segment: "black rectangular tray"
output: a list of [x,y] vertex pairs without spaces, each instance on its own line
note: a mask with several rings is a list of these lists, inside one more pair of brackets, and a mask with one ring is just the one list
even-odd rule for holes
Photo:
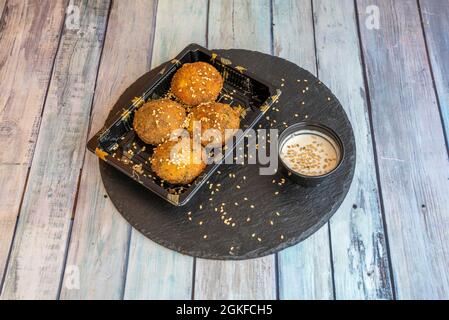
[[270,108],[282,92],[252,74],[243,67],[234,65],[228,60],[196,44],[190,44],[174,59],[166,63],[156,77],[151,80],[136,96],[123,111],[108,119],[106,126],[88,142],[87,148],[105,161],[145,187],[176,206],[181,206],[186,204],[217,169],[221,163],[208,165],[202,174],[195,181],[188,185],[174,185],[161,181],[153,172],[149,161],[153,152],[153,146],[145,144],[135,133],[132,125],[135,110],[146,101],[166,97],[169,91],[172,77],[182,64],[203,61],[211,64],[220,72],[224,79],[223,89],[218,97],[217,101],[244,108],[246,113],[241,122],[242,134],[235,139],[232,148],[225,150],[223,159],[232,154],[235,147],[245,135],[262,117]]

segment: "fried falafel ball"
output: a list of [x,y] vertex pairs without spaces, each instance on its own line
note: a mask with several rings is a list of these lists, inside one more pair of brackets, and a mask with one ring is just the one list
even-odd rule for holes
[[178,103],[174,101],[166,99],[159,100],[153,100],[146,103],[135,112],[133,123],[134,129],[141,140],[148,144],[157,145],[169,139],[171,134],[174,130],[182,128],[184,126],[186,118],[186,113],[185,108]]
[[187,184],[192,182],[202,173],[206,166],[204,161],[205,157],[204,150],[202,147],[198,151],[193,149],[192,139],[182,139],[178,141],[168,141],[158,146],[155,150],[151,160],[151,168],[161,179],[172,184]]
[[172,93],[182,102],[191,106],[195,106],[205,102],[214,101],[216,100],[223,86],[223,79],[222,77],[216,68],[209,64],[204,62],[197,62],[193,63],[186,63],[176,72],[172,79],[171,88]]
[[191,133],[195,134],[194,130],[194,126],[199,124],[199,128],[201,129],[201,142],[203,145],[216,146],[220,145],[220,141],[214,137],[211,131],[212,135],[207,135],[207,130],[214,129],[221,134],[221,145],[224,145],[229,138],[240,128],[240,111],[231,107],[230,105],[216,102],[211,102],[209,103],[202,104],[194,108],[188,116],[189,126],[188,128]]

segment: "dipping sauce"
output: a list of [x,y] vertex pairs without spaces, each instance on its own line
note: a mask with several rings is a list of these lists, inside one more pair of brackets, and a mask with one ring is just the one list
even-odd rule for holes
[[291,170],[305,176],[322,176],[334,170],[338,165],[341,159],[340,149],[335,141],[329,136],[322,132],[312,130],[305,129],[294,132],[286,137],[281,147],[280,157],[287,167]]

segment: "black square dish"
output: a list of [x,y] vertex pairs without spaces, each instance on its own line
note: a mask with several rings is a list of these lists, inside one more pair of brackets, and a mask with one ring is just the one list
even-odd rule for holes
[[244,133],[235,139],[231,148],[226,150],[223,159],[231,154],[239,140],[243,138],[249,129],[253,128],[281,94],[280,90],[253,75],[243,67],[234,65],[228,60],[196,44],[190,44],[176,58],[166,63],[156,77],[149,81],[122,112],[109,119],[104,128],[93,137],[87,144],[87,148],[109,164],[118,169],[131,178],[174,205],[181,206],[187,203],[217,169],[221,163],[208,165],[201,175],[189,185],[173,185],[160,180],[151,169],[150,161],[153,151],[153,146],[145,144],[135,133],[133,129],[133,123],[134,111],[146,101],[165,97],[169,91],[173,74],[185,63],[191,63],[200,61],[210,63],[220,72],[224,79],[224,85],[217,101],[229,104],[234,107],[241,106],[246,110],[240,126]]

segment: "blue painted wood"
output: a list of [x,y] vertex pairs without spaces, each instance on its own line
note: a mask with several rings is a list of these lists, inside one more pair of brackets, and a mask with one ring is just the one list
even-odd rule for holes
[[448,57],[449,51],[449,1],[433,0],[419,0],[425,34],[427,42],[429,56],[439,100],[440,109],[444,124],[447,143],[449,140],[449,61]]
[[[24,1],[0,1],[1,28],[0,45],[0,79],[2,90],[0,97],[0,146],[3,151],[0,154],[0,180],[1,184],[0,199],[0,276],[3,280],[6,270],[6,266],[28,173],[37,138],[38,126],[40,122],[42,110],[51,76],[53,61],[56,54],[64,15],[65,2],[46,2],[38,6],[30,6]],[[44,24],[42,17],[49,18]]]
[[[69,235],[73,208],[84,151],[92,98],[105,30],[109,4],[108,0],[87,1],[75,0],[69,3],[79,8],[79,25],[73,25],[80,32],[75,32],[66,26],[63,31],[42,116],[41,125],[19,218],[17,229],[3,289],[3,298],[8,299],[53,299],[57,297],[65,258],[67,240]],[[61,14],[57,19],[62,22],[64,10],[56,6],[54,9]],[[47,19],[41,19],[49,13],[40,12],[41,23],[46,23]],[[49,40],[43,37],[41,47]]]
[[[193,263],[194,259],[175,252],[157,245],[134,229],[132,229],[128,267],[124,299],[190,299],[192,294]],[[152,62],[152,68],[172,58],[188,44],[193,42],[204,45],[206,41],[207,13],[207,1],[173,1],[160,1],[158,5]]]
[[[275,255],[271,255],[263,258],[243,261],[213,261],[201,259],[197,259],[195,281],[195,299],[276,299]],[[223,0],[210,2],[208,34],[208,48],[236,48],[256,50],[268,53],[271,52],[270,1],[266,0],[240,0],[234,1]]]
[[[449,235],[447,231],[449,227],[449,165],[440,116],[431,77],[417,2],[410,0],[397,1],[359,0],[357,2],[363,48],[371,100],[371,111],[379,168],[379,172],[397,299],[449,299]],[[380,19],[379,29],[368,29],[365,23],[367,6],[377,5]]]
[[387,250],[380,207],[372,139],[369,121],[367,99],[363,74],[354,4],[353,0],[342,0],[337,2],[332,0],[315,0],[314,8],[318,69],[318,77],[334,92],[341,102],[352,124],[356,140],[357,160],[353,183],[345,200],[330,222],[335,291],[335,299],[391,299],[393,295],[390,280]]
[[[332,272],[328,226],[327,224],[305,241],[278,254],[279,294],[280,299],[333,299]],[[274,0],[273,5],[273,24],[274,54],[291,61],[308,70],[316,75],[316,66],[312,4],[311,0],[303,0],[299,1],[293,0]]]
[[[85,156],[78,196],[64,278],[61,291],[61,299],[119,299],[123,297],[129,242],[131,227],[121,216],[107,197],[102,182],[98,166],[98,158],[87,151]],[[152,38],[156,5],[156,1],[138,0],[131,5],[124,1],[113,1],[108,24],[92,110],[90,136],[101,129],[111,108],[122,92],[140,76],[150,69],[148,56],[152,48]]]

